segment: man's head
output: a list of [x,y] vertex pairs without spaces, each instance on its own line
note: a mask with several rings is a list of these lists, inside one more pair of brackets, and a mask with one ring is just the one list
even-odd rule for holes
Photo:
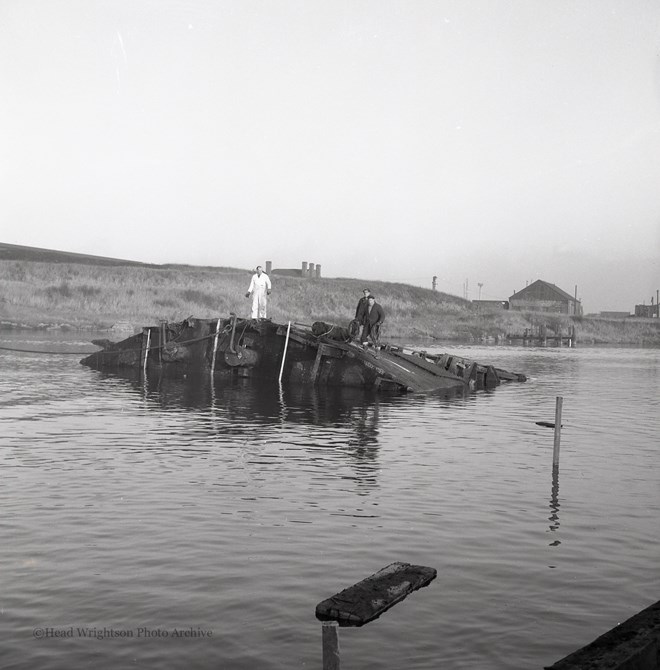
[[363,290],[363,294],[366,299],[370,294],[370,289],[368,288],[364,288]]
[[256,269],[256,274],[260,276],[262,274],[263,270],[262,271],[262,266],[257,266]]
[[369,295],[368,298],[368,303],[370,306],[374,304],[375,302],[375,296],[371,295]]

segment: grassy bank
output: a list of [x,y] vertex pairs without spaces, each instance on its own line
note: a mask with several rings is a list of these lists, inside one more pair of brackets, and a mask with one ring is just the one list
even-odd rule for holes
[[[189,266],[113,266],[76,263],[59,263],[18,260],[0,260],[0,326],[5,327],[60,327],[76,329],[108,329],[119,323],[136,328],[163,320],[174,321],[190,316],[216,318],[234,312],[241,316],[249,316],[250,301],[244,297],[251,277],[251,271],[228,268],[209,268]],[[385,337],[390,339],[419,337],[470,341],[503,337],[507,334],[521,333],[543,321],[551,328],[567,331],[569,325],[575,324],[579,341],[603,343],[660,344],[660,330],[657,323],[631,320],[617,321],[528,314],[506,311],[484,313],[476,311],[470,302],[457,297],[409,285],[369,280],[368,284],[387,312]],[[310,324],[318,320],[345,325],[351,320],[365,280],[343,278],[307,279],[273,275],[273,291],[269,303],[269,317],[282,323],[290,320]]]

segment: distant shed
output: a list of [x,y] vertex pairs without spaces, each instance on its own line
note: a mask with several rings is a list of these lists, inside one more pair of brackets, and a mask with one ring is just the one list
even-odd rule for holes
[[510,310],[558,313],[570,315],[582,315],[582,305],[577,299],[553,284],[538,279],[520,291],[509,297]]

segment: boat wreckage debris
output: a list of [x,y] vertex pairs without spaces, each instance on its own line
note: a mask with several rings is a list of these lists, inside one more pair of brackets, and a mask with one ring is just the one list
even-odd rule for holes
[[158,369],[164,372],[186,372],[194,369],[211,371],[216,375],[229,375],[281,379],[288,383],[371,388],[381,391],[400,392],[427,392],[442,389],[469,389],[492,388],[504,381],[526,381],[525,375],[511,372],[448,354],[437,355],[386,344],[381,347],[366,347],[356,342],[350,328],[319,322],[309,326],[296,323],[282,325],[267,319],[244,319],[232,314],[227,319],[199,319],[190,317],[180,322],[144,327],[142,332],[116,343],[105,340],[95,341],[102,349],[81,360],[81,364],[97,369],[110,371],[125,368]]

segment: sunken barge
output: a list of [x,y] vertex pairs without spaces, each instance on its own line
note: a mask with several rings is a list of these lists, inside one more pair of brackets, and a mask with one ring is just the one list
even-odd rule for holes
[[164,373],[184,373],[195,370],[206,370],[215,375],[269,378],[293,384],[309,384],[368,388],[396,393],[488,388],[494,387],[505,381],[526,381],[526,376],[447,354],[433,355],[388,344],[378,347],[365,347],[355,340],[352,329],[319,322],[309,326],[295,323],[279,324],[267,319],[247,319],[231,314],[229,318],[215,320],[190,318],[174,323],[161,322],[158,326],[144,327],[142,332],[116,343],[105,340],[94,340],[95,344],[104,348],[80,360],[82,364],[99,370],[118,371],[127,369],[158,370]]

